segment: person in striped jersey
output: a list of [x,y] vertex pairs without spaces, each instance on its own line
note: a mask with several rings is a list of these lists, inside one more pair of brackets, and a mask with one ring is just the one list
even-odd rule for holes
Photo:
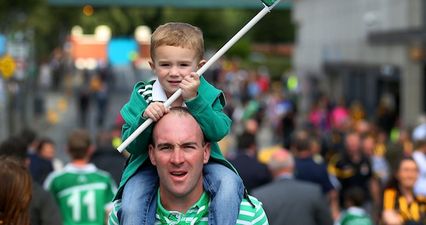
[[[211,202],[211,196],[205,190],[203,184],[203,171],[204,165],[210,160],[210,143],[205,142],[203,133],[200,126],[192,115],[183,107],[174,107],[156,123],[153,130],[153,140],[149,147],[149,157],[151,162],[156,168],[159,179],[159,187],[156,196],[157,205],[156,212],[156,220],[155,224],[177,224],[181,225],[188,224],[208,224],[211,219],[208,208]],[[241,200],[237,224],[245,224],[264,225],[269,224],[261,203],[255,198],[250,196]],[[119,224],[121,201],[116,199],[111,215],[110,213],[109,224],[114,225]]]

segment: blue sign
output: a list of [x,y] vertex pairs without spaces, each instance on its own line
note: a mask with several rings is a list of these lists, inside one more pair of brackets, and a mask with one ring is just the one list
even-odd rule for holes
[[0,56],[5,54],[6,52],[6,44],[7,40],[5,36],[1,34],[0,35]]
[[108,48],[108,59],[112,66],[123,66],[130,65],[135,58],[135,57],[138,53],[138,45],[136,41],[132,38],[114,38],[109,41]]

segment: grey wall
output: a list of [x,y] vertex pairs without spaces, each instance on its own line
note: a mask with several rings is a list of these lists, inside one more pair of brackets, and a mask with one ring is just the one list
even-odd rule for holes
[[[402,119],[407,123],[413,123],[422,111],[420,105],[422,101],[422,73],[420,64],[409,59],[409,51],[410,45],[373,45],[367,42],[368,32],[373,31],[388,31],[409,29],[422,26],[422,9],[421,0],[299,0],[295,0],[293,18],[298,27],[294,58],[294,67],[303,84],[306,77],[313,75],[324,81],[323,88],[328,91],[338,91],[330,94],[339,97],[344,93],[337,87],[328,87],[338,82],[328,81],[323,68],[324,63],[349,63],[379,65],[393,65],[401,69],[402,81],[401,86]],[[309,90],[302,88],[302,94],[306,96],[301,101],[301,111],[307,111],[311,102],[306,97]]]

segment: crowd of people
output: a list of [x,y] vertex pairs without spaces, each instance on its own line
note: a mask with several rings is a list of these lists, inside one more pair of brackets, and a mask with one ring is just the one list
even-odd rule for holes
[[[278,145],[278,149],[287,151],[294,159],[294,163],[284,162],[285,167],[295,167],[283,177],[292,177],[297,181],[313,183],[320,187],[323,198],[322,203],[328,203],[331,220],[338,224],[349,224],[348,218],[363,221],[355,224],[425,224],[426,211],[424,199],[426,189],[424,185],[425,146],[424,121],[416,127],[399,127],[395,112],[385,104],[380,104],[375,114],[369,116],[358,102],[351,104],[345,104],[341,101],[335,104],[325,97],[318,98],[318,103],[313,105],[310,112],[304,118],[298,112],[293,93],[272,83],[265,88],[262,79],[249,79],[250,72],[240,69],[227,70],[222,68],[216,74],[220,79],[220,84],[228,95],[228,114],[234,121],[235,146],[229,150],[224,149],[231,162],[236,159],[235,165],[250,192],[257,196],[262,201],[271,224],[309,224],[331,224],[320,221],[319,211],[305,210],[303,216],[309,214],[318,220],[313,223],[305,222],[306,217],[298,216],[296,220],[288,223],[280,215],[293,215],[290,207],[286,208],[284,200],[280,201],[278,196],[285,196],[283,189],[274,186],[283,176],[272,175],[272,180],[263,179],[259,177],[268,177],[257,164],[262,164],[268,167],[271,174],[276,173],[276,155],[268,156],[269,160],[260,162],[259,155],[263,155],[263,149],[255,142],[256,138],[246,138],[250,133],[259,140],[260,127],[266,127],[273,130],[272,145]],[[289,202],[294,197],[296,202],[302,201],[310,202],[302,197],[308,194],[299,189],[296,194],[286,198]],[[240,167],[239,162],[242,154],[254,161]],[[400,167],[408,162],[412,162],[412,170]],[[237,86],[232,80],[239,76],[240,81]],[[252,90],[258,90],[254,96]],[[240,96],[251,96],[246,99]],[[238,97],[232,98],[237,93]],[[249,148],[246,146],[258,146]]]
[[[220,79],[220,84],[228,95],[229,115],[234,121],[235,146],[230,150],[224,149],[230,161],[234,163],[249,191],[263,202],[270,224],[331,224],[333,220],[337,224],[425,224],[426,213],[424,177],[426,161],[425,147],[426,139],[424,121],[413,127],[401,127],[390,104],[381,103],[374,115],[368,115],[359,102],[345,104],[341,101],[335,104],[325,97],[320,97],[318,103],[314,104],[304,119],[297,111],[297,105],[293,100],[294,94],[287,90],[278,88],[272,83],[265,88],[262,79],[249,79],[251,73],[241,69],[226,70],[222,68],[216,74]],[[319,210],[304,210],[303,214],[292,211],[296,206],[293,202],[303,202],[312,204],[312,196],[309,201],[304,197],[316,191],[303,191],[303,187],[291,192],[295,195],[287,196],[284,192],[290,185],[276,182],[290,177],[298,182],[307,182],[318,186],[322,194],[322,207],[328,204],[330,220],[326,223],[318,216]],[[291,155],[292,159],[287,159],[281,165],[287,169],[285,175],[276,175],[277,169],[276,161],[280,156],[268,153],[268,159],[261,162],[263,150],[256,142],[261,126],[273,130],[272,144],[278,146],[275,151],[286,151],[282,155]],[[266,179],[262,167],[256,164],[267,166],[273,178]],[[308,214],[317,220],[307,222]],[[231,80],[239,76],[240,82],[235,83]],[[251,159],[242,160],[241,154]],[[291,215],[297,215],[295,220],[291,220]],[[252,96],[253,90],[257,90],[256,95]],[[349,223],[355,219],[358,223]],[[246,99],[240,96],[251,96]],[[250,138],[246,137],[251,134],[255,134]],[[285,207],[288,203],[293,207]],[[244,166],[239,164],[244,161]]]
[[111,133],[106,131],[99,134],[94,145],[92,137],[87,131],[79,129],[69,132],[66,147],[70,162],[66,164],[55,162],[55,153],[53,141],[43,137],[38,137],[36,132],[29,129],[25,129],[18,134],[10,137],[0,143],[0,157],[2,186],[1,184],[2,194],[0,198],[0,224],[21,225],[53,225],[83,223],[90,224],[105,224],[112,205],[112,198],[116,191],[116,184],[119,180],[126,160],[124,156],[114,150]]
[[[272,82],[265,68],[245,71],[236,60],[225,61],[199,79],[192,71],[204,64],[202,38],[198,29],[179,22],[163,25],[154,35],[151,66],[158,79],[136,84],[128,103],[123,106],[116,127],[122,130],[123,139],[127,138],[139,125],[149,118],[156,121],[127,148],[131,155],[126,157],[115,151],[118,131],[100,131],[95,135],[83,130],[75,130],[67,134],[66,152],[71,160],[66,164],[57,158],[55,142],[47,137],[38,137],[36,132],[28,129],[1,142],[0,147],[0,177],[5,185],[0,185],[0,224],[22,225],[33,224],[52,225],[81,223],[92,224],[163,224],[190,221],[197,224],[239,224],[344,225],[417,225],[426,224],[426,121],[413,129],[398,127],[396,114],[388,104],[380,104],[375,116],[368,116],[358,102],[347,106],[343,102],[333,103],[322,95],[307,116],[301,115],[296,104],[297,91],[285,89],[284,80]],[[263,160],[259,156],[264,153],[260,146],[260,132],[265,128],[271,131],[268,144],[278,146]],[[174,37],[169,29],[183,30],[187,33],[194,32],[187,43],[166,39]],[[182,88],[182,96],[178,98],[172,109],[167,108],[161,103],[178,88]],[[98,79],[87,83],[101,94],[107,91]],[[80,104],[80,127],[86,127],[84,100]],[[174,69],[185,76],[170,75],[167,71]],[[98,117],[98,125],[104,124],[105,117]],[[178,45],[167,44],[167,40]],[[195,45],[202,46],[194,50]]]

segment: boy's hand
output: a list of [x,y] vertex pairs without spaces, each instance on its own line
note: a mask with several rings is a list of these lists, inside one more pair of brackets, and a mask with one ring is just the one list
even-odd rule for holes
[[200,84],[200,79],[198,75],[194,72],[193,72],[188,75],[184,77],[179,86],[182,90],[182,96],[184,100],[188,100],[196,97],[198,92],[198,88]]
[[143,117],[147,118],[151,118],[153,121],[157,121],[164,115],[169,112],[169,109],[164,106],[164,103],[160,102],[153,102],[148,105],[143,114]]

